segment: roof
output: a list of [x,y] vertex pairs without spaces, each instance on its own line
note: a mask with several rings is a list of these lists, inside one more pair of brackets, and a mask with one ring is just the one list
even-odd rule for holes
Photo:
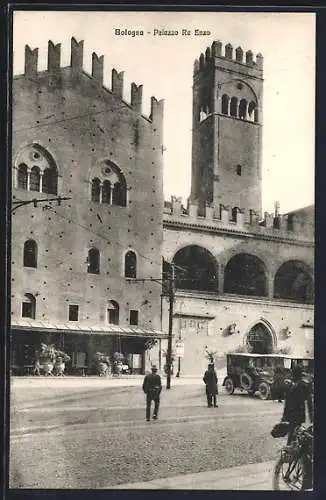
[[54,331],[66,334],[84,334],[107,335],[118,335],[132,337],[139,337],[143,336],[153,338],[167,338],[167,334],[161,331],[152,328],[137,326],[122,326],[110,324],[90,325],[84,325],[78,322],[51,322],[36,320],[29,318],[21,318],[19,321],[11,320],[11,328],[14,330],[37,331]]

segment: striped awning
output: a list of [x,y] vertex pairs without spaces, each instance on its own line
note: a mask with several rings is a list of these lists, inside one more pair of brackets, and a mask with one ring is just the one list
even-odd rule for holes
[[132,325],[123,326],[111,324],[103,325],[86,325],[76,322],[50,322],[35,320],[28,318],[22,318],[18,321],[12,320],[11,325],[11,329],[14,331],[24,331],[47,332],[49,333],[54,332],[66,334],[75,334],[114,335],[126,337],[136,337],[159,338],[167,338],[167,334],[159,330],[151,328],[146,328],[139,326],[130,326]]

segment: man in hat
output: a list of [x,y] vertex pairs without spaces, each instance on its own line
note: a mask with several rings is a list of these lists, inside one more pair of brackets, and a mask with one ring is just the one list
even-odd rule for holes
[[150,422],[151,403],[153,399],[154,405],[153,419],[156,420],[158,416],[158,413],[160,401],[160,394],[162,389],[161,378],[157,372],[157,368],[154,364],[151,369],[152,373],[146,375],[144,379],[142,388],[146,396],[146,420]]
[[290,426],[288,436],[288,444],[290,444],[293,438],[296,427],[306,422],[306,405],[310,422],[313,422],[313,414],[312,391],[311,383],[305,379],[302,367],[299,365],[295,365],[292,370],[292,381],[289,381],[286,387],[282,420],[283,421],[289,422]]
[[214,403],[214,407],[218,407],[217,403],[218,385],[218,380],[214,365],[213,363],[209,363],[208,365],[208,369],[206,371],[204,375],[203,380],[206,386],[206,390],[207,402],[208,407],[213,407],[213,403]]

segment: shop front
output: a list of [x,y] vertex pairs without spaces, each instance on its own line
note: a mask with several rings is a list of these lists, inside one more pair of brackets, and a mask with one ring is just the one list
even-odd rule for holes
[[18,323],[12,321],[11,330],[11,374],[16,375],[33,375],[35,362],[39,355],[42,344],[50,345],[70,356],[70,361],[66,363],[66,374],[92,375],[96,373],[95,364],[95,354],[99,352],[113,360],[116,353],[122,355],[123,362],[128,364],[131,374],[143,374],[147,368],[148,359],[147,352],[160,344],[161,339],[167,338],[166,334],[158,330],[133,326],[121,327],[117,325],[73,326],[66,323],[52,323],[30,320],[22,320]]

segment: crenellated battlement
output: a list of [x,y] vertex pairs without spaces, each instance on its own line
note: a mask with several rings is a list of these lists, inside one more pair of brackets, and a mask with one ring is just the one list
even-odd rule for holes
[[238,207],[230,207],[220,204],[217,210],[214,206],[206,204],[204,208],[200,206],[197,200],[192,200],[188,199],[187,207],[183,206],[181,197],[172,196],[170,202],[165,202],[163,212],[165,219],[178,222],[182,220],[185,223],[207,226],[219,228],[223,227],[227,229],[231,229],[241,231],[265,233],[271,236],[277,236],[289,238],[301,238],[309,241],[313,239],[313,231],[308,220],[304,220],[299,214],[293,213],[281,215],[279,212],[279,205],[277,205],[274,213],[265,212],[262,220],[254,210],[250,210],[246,219],[244,210]]
[[[124,81],[124,72],[119,72],[113,67],[111,77],[111,90],[103,85],[104,69],[104,55],[98,56],[94,51],[92,54],[92,70],[90,75],[83,70],[84,44],[83,40],[78,42],[73,36],[71,39],[71,53],[70,66],[72,74],[75,78],[82,74],[86,74],[91,78],[93,83],[104,90],[110,92],[116,97],[124,102],[137,113],[142,114],[142,100],[143,86],[132,82],[131,87],[131,98],[130,103],[123,101]],[[66,69],[61,66],[61,43],[55,44],[50,39],[48,42],[47,67],[47,71],[50,76],[58,76],[63,69]],[[31,79],[36,79],[39,73],[45,74],[43,71],[38,73],[38,48],[32,49],[26,44],[25,49],[24,76]],[[159,123],[163,117],[164,100],[158,100],[154,97],[151,97],[151,107],[149,120]]]
[[227,61],[233,62],[238,65],[242,65],[253,70],[257,70],[260,74],[263,70],[263,57],[261,53],[256,54],[255,59],[253,52],[249,50],[245,52],[241,47],[234,48],[229,42],[223,47],[222,41],[214,41],[210,47],[207,47],[205,53],[201,53],[199,58],[194,61],[194,73],[204,72],[207,68],[212,66],[212,64],[216,58]]

